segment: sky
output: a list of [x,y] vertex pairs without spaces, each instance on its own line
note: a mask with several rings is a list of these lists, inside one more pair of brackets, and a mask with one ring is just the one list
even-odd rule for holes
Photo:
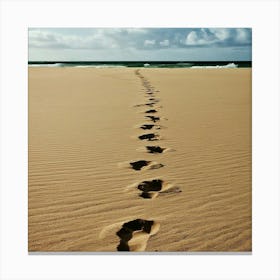
[[29,61],[235,61],[251,61],[252,32],[250,28],[30,28],[28,33],[29,37]]

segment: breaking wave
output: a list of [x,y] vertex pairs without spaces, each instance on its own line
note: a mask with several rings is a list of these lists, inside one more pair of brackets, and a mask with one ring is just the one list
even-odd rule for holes
[[193,66],[190,68],[238,68],[238,64],[232,63],[230,63],[226,65],[217,65],[213,66],[209,65],[201,66]]

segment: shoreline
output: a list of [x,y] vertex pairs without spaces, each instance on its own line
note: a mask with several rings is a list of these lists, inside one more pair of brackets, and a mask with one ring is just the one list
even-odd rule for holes
[[201,68],[252,68],[252,61],[29,61],[28,64],[31,67],[82,67],[105,68],[154,68],[162,68],[166,69],[173,68]]

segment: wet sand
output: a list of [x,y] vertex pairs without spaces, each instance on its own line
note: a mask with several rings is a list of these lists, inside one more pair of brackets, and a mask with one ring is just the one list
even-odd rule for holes
[[74,68],[35,68],[29,68],[29,225],[29,251],[114,251],[121,250],[158,252],[177,251],[239,252],[252,250],[251,207],[251,69],[139,69],[130,68],[112,69]]

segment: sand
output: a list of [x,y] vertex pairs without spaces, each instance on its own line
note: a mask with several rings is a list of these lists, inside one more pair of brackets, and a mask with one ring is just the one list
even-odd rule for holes
[[[251,205],[251,69],[141,69],[137,76],[134,68],[105,69],[83,68],[29,68],[29,205],[29,236],[28,251],[110,251],[117,252],[118,246],[134,251],[167,252],[171,251],[206,252],[239,252],[252,250]],[[159,140],[151,141],[137,137],[151,133]],[[139,128],[146,123],[156,125],[150,129]],[[147,147],[160,146],[155,150],[162,152],[151,152]],[[160,117],[159,121],[155,121],[146,115]],[[158,112],[144,113],[152,108]]]

